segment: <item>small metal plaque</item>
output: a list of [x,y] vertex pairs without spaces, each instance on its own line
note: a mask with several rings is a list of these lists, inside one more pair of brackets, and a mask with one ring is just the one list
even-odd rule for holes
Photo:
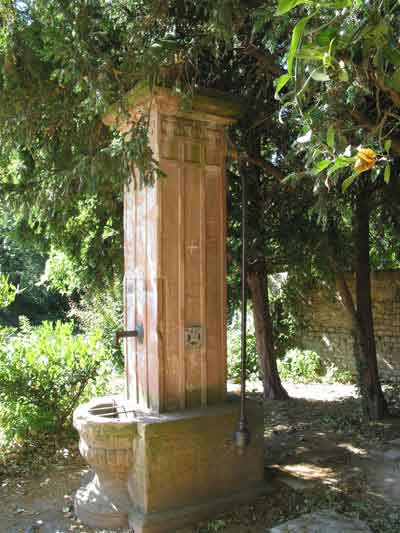
[[187,348],[195,349],[200,347],[202,343],[202,330],[201,326],[193,326],[185,328],[184,332],[185,346]]

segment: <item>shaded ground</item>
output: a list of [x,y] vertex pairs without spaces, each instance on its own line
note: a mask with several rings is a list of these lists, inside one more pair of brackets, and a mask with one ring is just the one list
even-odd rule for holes
[[[269,481],[270,493],[250,505],[240,507],[233,513],[222,515],[208,524],[199,524],[197,528],[186,529],[186,533],[221,531],[232,533],[265,532],[266,528],[303,513],[326,508],[331,508],[365,519],[374,532],[400,532],[400,418],[391,418],[382,423],[364,424],[359,413],[359,403],[352,395],[355,391],[351,386],[333,385],[291,385],[287,388],[294,399],[287,402],[265,402],[266,430],[266,477]],[[49,448],[41,451],[29,450],[22,455],[17,452],[0,465],[0,533],[28,531],[59,533],[92,531],[75,521],[72,514],[72,499],[74,491],[79,487],[82,476],[88,476],[88,470],[80,458],[75,444],[59,445],[55,455],[49,442]],[[398,408],[393,399],[399,397],[398,389],[388,390],[395,413]]]

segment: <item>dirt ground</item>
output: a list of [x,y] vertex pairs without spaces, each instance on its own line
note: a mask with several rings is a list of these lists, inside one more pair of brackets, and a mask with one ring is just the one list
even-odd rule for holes
[[[354,397],[355,391],[351,385],[319,385],[286,385],[292,399],[286,402],[265,402],[265,475],[269,486],[268,494],[249,505],[241,506],[232,513],[222,515],[211,521],[185,530],[185,533],[224,531],[230,533],[265,532],[267,528],[304,513],[329,508],[358,517],[366,521],[374,532],[400,533],[400,415],[397,403],[400,391],[395,387],[386,387],[394,416],[380,423],[366,423],[361,420],[359,401]],[[43,533],[93,532],[74,519],[72,502],[74,493],[84,478],[89,476],[90,472],[79,456],[76,441],[56,445],[49,443],[44,449],[16,450],[0,463],[0,533],[33,532]],[[252,395],[261,401],[256,384],[249,387]]]

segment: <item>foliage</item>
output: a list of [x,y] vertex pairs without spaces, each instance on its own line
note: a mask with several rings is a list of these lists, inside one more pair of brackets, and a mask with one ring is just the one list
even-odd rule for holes
[[315,382],[320,381],[323,371],[323,367],[321,359],[317,353],[309,350],[292,349],[288,351],[284,357],[278,361],[278,367],[280,376],[284,380],[296,382]]
[[[369,180],[375,183],[390,183],[391,169],[397,165],[396,157],[400,156],[400,146],[397,133],[400,118],[397,111],[400,100],[399,70],[400,56],[398,52],[399,24],[399,7],[396,1],[364,3],[347,0],[337,0],[326,4],[310,1],[296,8],[299,17],[292,33],[290,48],[287,57],[287,72],[276,84],[278,94],[290,82],[282,96],[282,103],[300,127],[296,150],[304,155],[308,171],[316,180],[315,188],[331,190],[340,189],[344,191],[354,183]],[[286,11],[292,11],[299,3],[286,3]],[[370,170],[367,177],[363,174]]]
[[[238,312],[234,316],[232,321],[228,328],[227,342],[228,346],[227,351],[228,378],[236,381],[240,381],[241,373],[241,333],[240,316]],[[254,325],[251,314],[248,314],[247,335],[247,363],[246,367],[247,371],[247,378],[254,380],[259,378],[259,366],[254,329]]]
[[341,369],[335,365],[331,363],[328,367],[324,376],[323,377],[323,381],[327,383],[350,383],[354,382],[354,377],[350,371]]
[[38,323],[46,319],[52,320],[64,318],[67,305],[67,301],[56,291],[43,286],[41,279],[47,256],[39,250],[34,242],[21,240],[17,235],[18,218],[9,212],[6,205],[2,205],[0,211],[0,270],[8,279],[9,283],[17,289],[14,300],[9,302],[7,309],[0,309],[0,323],[17,326],[19,314],[26,316],[34,323]]
[[81,289],[81,282],[80,273],[76,266],[65,253],[52,247],[49,252],[49,255],[46,261],[43,275],[42,275],[39,283],[65,296],[70,296]]
[[8,441],[24,440],[28,438],[37,439],[48,433],[56,433],[67,427],[71,420],[72,412],[78,403],[101,389],[103,379],[109,370],[106,364],[107,353],[103,345],[99,334],[86,335],[73,335],[74,323],[45,322],[36,327],[30,325],[28,321],[23,320],[19,331],[4,333],[0,341],[0,424]]
[[66,5],[58,0],[33,2],[0,2],[1,31],[0,43],[0,188],[14,209],[24,217],[26,234],[32,239],[40,237],[45,248],[50,243],[58,250],[63,250],[79,269],[86,282],[95,281],[121,271],[122,201],[121,195],[124,182],[130,177],[132,159],[140,169],[140,183],[152,181],[157,172],[147,141],[147,128],[139,123],[130,137],[104,126],[102,118],[111,105],[119,102],[124,111],[123,96],[141,79],[154,79],[156,67],[168,63],[168,57],[174,56],[174,51],[158,43],[169,29],[163,22],[158,9],[151,1],[134,0],[113,2],[102,0],[87,2],[73,1]]
[[4,308],[11,304],[14,300],[17,292],[16,287],[9,282],[8,276],[0,273],[0,309]]
[[350,383],[354,381],[352,374],[348,370],[343,370],[332,364],[327,366],[318,354],[311,350],[304,350],[295,348],[288,351],[285,356],[277,361],[280,376],[283,380],[298,383],[337,383]]
[[72,303],[69,314],[76,322],[80,330],[87,335],[94,331],[102,331],[102,340],[111,358],[117,369],[122,370],[124,362],[122,344],[117,347],[116,340],[116,332],[122,328],[123,320],[123,312],[122,289],[120,281],[117,279],[111,284],[100,289],[92,289],[82,294],[78,304]]
[[304,321],[302,315],[302,310],[304,303],[306,291],[305,287],[300,285],[298,278],[294,284],[293,281],[294,276],[289,276],[286,274],[276,274],[270,276],[270,298],[271,315],[274,329],[275,352],[278,359],[284,356],[289,349],[296,347],[298,339],[298,333],[304,325]]

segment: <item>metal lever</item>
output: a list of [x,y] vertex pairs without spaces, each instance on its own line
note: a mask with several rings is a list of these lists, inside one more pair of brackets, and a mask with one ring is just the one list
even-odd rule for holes
[[123,338],[130,338],[137,337],[139,342],[143,342],[144,334],[143,326],[142,325],[138,325],[135,330],[123,330],[117,331],[116,336],[116,341],[117,345]]

